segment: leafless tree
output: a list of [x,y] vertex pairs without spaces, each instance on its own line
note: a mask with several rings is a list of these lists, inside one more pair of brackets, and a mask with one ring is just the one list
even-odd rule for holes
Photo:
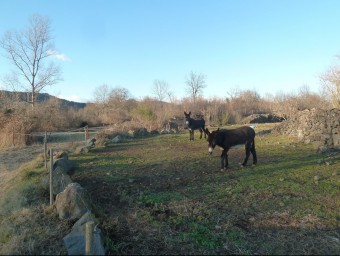
[[172,91],[168,91],[167,93],[167,97],[170,103],[175,104],[177,100],[177,99],[173,92]]
[[191,71],[186,79],[187,91],[187,92],[192,98],[195,105],[198,96],[202,93],[202,90],[206,87],[206,83],[205,81],[206,77],[202,74],[198,74],[192,71]]
[[152,89],[152,93],[156,96],[159,101],[163,101],[165,99],[169,92],[169,86],[167,82],[162,80],[155,80]]
[[321,78],[322,85],[324,92],[330,99],[332,103],[333,107],[340,107],[340,66],[331,66],[325,73],[321,75],[320,80]]
[[103,84],[95,88],[94,93],[94,99],[95,103],[102,104],[107,104],[107,102],[108,102],[111,89],[110,88],[107,84]]
[[16,68],[16,71],[6,78],[6,83],[14,87],[20,86],[31,92],[31,97],[30,102],[33,108],[35,101],[35,97],[38,92],[48,85],[53,85],[60,81],[60,68],[52,62],[47,62],[49,57],[55,54],[54,46],[52,42],[50,22],[48,18],[38,15],[32,15],[29,20],[29,26],[21,32],[13,31],[9,31],[4,34],[0,41],[0,47],[6,51],[6,56]]
[[129,91],[125,88],[118,86],[111,90],[109,97],[110,101],[116,103],[121,103],[127,101],[129,97]]
[[129,119],[129,111],[132,106],[131,104],[129,91],[125,88],[119,86],[112,88],[106,84],[102,84],[94,90],[94,96],[96,108],[95,112],[97,113],[98,117],[102,122],[106,124],[110,124],[119,123]]

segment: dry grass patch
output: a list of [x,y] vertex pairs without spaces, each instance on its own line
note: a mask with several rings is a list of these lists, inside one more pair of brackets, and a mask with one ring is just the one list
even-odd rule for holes
[[40,184],[41,177],[45,174],[43,155],[38,154],[34,159],[21,165],[18,169],[9,171],[3,171],[1,174],[3,186],[1,186],[0,211],[0,255],[62,255],[66,254],[62,239],[67,234],[71,227],[71,223],[59,220],[55,210],[48,206],[48,192],[43,190]]
[[62,238],[66,235],[70,227],[70,223],[64,221],[60,221],[54,210],[51,210],[49,206],[35,206],[37,207],[22,208],[15,211],[9,216],[2,219],[1,224],[0,247],[0,254],[13,255],[64,255],[67,253],[64,247]]

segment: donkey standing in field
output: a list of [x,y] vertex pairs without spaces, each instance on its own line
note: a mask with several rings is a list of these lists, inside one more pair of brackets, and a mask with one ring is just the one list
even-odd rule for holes
[[191,113],[191,111],[188,113],[187,114],[184,110],[185,120],[185,121],[189,129],[190,137],[190,141],[193,140],[194,140],[194,130],[199,130],[200,132],[200,139],[202,139],[202,132],[204,132],[204,138],[206,138],[205,127],[205,121],[203,118],[199,120],[196,120],[190,117]]
[[214,131],[210,133],[208,129],[204,130],[208,136],[207,140],[209,144],[209,153],[211,154],[216,145],[223,149],[221,156],[221,171],[225,170],[228,166],[228,157],[227,153],[230,148],[237,145],[245,144],[246,156],[241,166],[245,166],[251,153],[253,158],[253,165],[257,165],[257,157],[255,147],[255,133],[254,129],[248,126],[244,126],[242,127],[230,130],[220,130]]

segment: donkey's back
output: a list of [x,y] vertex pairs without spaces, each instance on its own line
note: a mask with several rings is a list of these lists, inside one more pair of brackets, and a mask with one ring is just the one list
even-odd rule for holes
[[249,142],[254,143],[255,133],[254,129],[248,126],[244,126],[234,129],[225,129],[219,130],[220,138],[222,139],[217,143],[222,144],[218,146],[230,147]]

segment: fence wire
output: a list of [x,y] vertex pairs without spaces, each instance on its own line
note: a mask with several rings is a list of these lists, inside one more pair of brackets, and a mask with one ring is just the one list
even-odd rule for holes
[[16,133],[14,132],[8,135],[11,137],[12,145],[10,146],[20,146],[24,141],[26,145],[39,144],[43,144],[45,139],[46,134],[47,143],[82,143],[86,144],[88,140],[94,138],[100,130],[105,129],[105,127],[92,127],[90,128],[81,128],[69,130],[56,131],[40,132],[33,132],[28,134],[20,133]]

